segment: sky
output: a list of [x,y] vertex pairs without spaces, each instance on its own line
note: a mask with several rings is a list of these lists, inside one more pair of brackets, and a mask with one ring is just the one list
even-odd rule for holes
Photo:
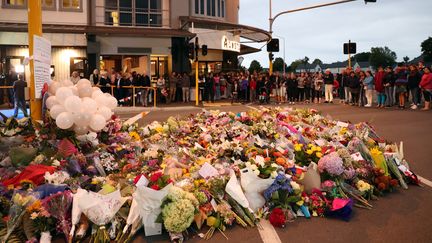
[[[387,46],[397,54],[398,61],[402,61],[405,55],[412,59],[421,54],[420,43],[432,35],[432,0],[379,0],[375,3],[365,4],[363,0],[283,15],[277,18],[273,25],[273,37],[282,37],[286,40],[280,39],[280,53],[275,53],[275,57],[284,57],[284,41],[286,45],[285,54],[285,61],[288,65],[296,59],[302,59],[306,56],[312,61],[317,57],[325,63],[347,60],[348,56],[343,54],[343,43],[349,40],[357,43],[357,53],[361,52],[370,51],[371,47],[380,47]],[[240,15],[239,20],[240,24],[252,26],[267,30],[269,29],[269,0],[240,0]],[[280,12],[321,3],[331,2],[337,0],[273,0],[272,6],[273,16]],[[248,67],[253,60],[258,60],[263,67],[268,67],[268,55],[264,43],[258,44],[248,44],[246,44],[258,48],[262,48],[261,52],[245,55],[242,65]]]

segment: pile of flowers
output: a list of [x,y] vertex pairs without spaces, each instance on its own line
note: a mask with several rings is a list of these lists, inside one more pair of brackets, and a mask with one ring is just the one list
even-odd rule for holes
[[[353,124],[324,118],[317,110],[263,109],[236,114],[216,111],[206,111],[183,119],[171,117],[164,123],[154,122],[144,127],[123,124],[118,117],[113,116],[99,132],[66,130],[57,127],[55,121],[48,116],[44,123],[32,125],[28,120],[10,122],[0,128],[2,140],[20,137],[21,144],[1,149],[0,176],[0,237],[5,240],[49,242],[51,237],[62,237],[70,242],[87,239],[91,242],[129,242],[142,227],[146,236],[162,234],[164,229],[170,234],[172,240],[181,240],[194,231],[204,239],[209,239],[216,231],[229,238],[228,229],[236,224],[246,228],[256,226],[260,219],[268,219],[274,226],[284,227],[299,217],[332,217],[349,220],[354,207],[369,209],[373,207],[372,200],[398,188],[408,189],[408,184],[419,182],[404,158],[402,148],[394,144],[384,142],[368,123]],[[17,151],[28,151],[23,158],[16,160]]]

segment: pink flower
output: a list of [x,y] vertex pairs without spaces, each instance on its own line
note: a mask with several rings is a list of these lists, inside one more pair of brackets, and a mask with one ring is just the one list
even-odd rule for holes
[[332,176],[338,176],[342,174],[344,172],[343,161],[336,152],[333,152],[321,158],[318,162],[318,168],[320,172],[326,172]]

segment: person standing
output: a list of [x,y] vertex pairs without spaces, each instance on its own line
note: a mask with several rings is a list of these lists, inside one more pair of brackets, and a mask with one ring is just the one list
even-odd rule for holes
[[399,108],[401,109],[405,109],[405,98],[407,94],[407,82],[408,82],[407,78],[408,74],[406,68],[403,64],[399,64],[396,70],[396,77],[395,86],[396,92],[399,102]]
[[217,72],[214,76],[214,80],[215,92],[215,100],[220,100],[221,96],[220,82],[220,78],[218,73]]
[[100,80],[101,78],[99,74],[99,70],[98,69],[94,69],[93,73],[90,76],[90,80],[89,80],[93,86],[96,86],[100,84]]
[[333,89],[334,77],[330,69],[326,69],[324,74],[323,77],[325,88],[325,103],[333,103]]
[[[13,86],[13,84],[17,79],[18,81],[18,75],[15,71],[15,68],[13,67],[11,67],[7,76],[6,77],[6,81],[5,85],[8,86]],[[9,106],[10,108],[14,107],[15,102],[14,101],[14,93],[13,88],[7,90],[7,95],[9,102]]]
[[212,103],[214,102],[214,80],[213,73],[208,74],[210,75],[206,75],[205,80],[205,88],[208,98],[206,98],[206,100]]
[[409,68],[408,81],[407,86],[411,94],[411,97],[412,103],[410,108],[414,110],[417,109],[420,104],[420,98],[421,96],[419,86],[422,77],[419,72],[416,66],[414,65],[410,65]]
[[386,71],[383,81],[386,98],[386,107],[390,107],[393,106],[394,102],[394,96],[393,92],[394,88],[394,81],[395,81],[393,72],[391,67],[389,65],[387,68],[386,66],[385,73]]
[[221,98],[226,99],[227,97],[226,87],[227,85],[227,81],[224,74],[222,72],[220,75],[220,84]]
[[321,93],[322,87],[324,82],[322,73],[318,73],[315,75],[314,84],[314,96],[313,94],[315,101],[314,99],[314,103],[321,103]]
[[359,79],[356,75],[354,71],[352,71],[350,72],[350,76],[348,79],[348,83],[347,83],[350,89],[350,95],[352,100],[351,101],[351,105],[358,105],[359,99],[360,87],[360,83]]
[[297,78],[297,90],[298,98],[297,96],[299,103],[304,101],[304,90],[305,78],[305,74],[303,71],[300,76],[300,77]]
[[250,100],[252,103],[255,102],[256,96],[257,80],[256,81],[257,77],[254,75],[251,76],[250,85],[249,83],[250,87]]
[[423,75],[420,83],[419,86],[423,92],[423,94],[425,101],[425,105],[423,109],[421,110],[428,110],[431,108],[432,92],[432,77],[431,68],[429,67],[424,67],[423,70],[424,74]]
[[177,84],[178,80],[176,72],[172,72],[172,73],[169,79],[169,93],[168,102],[175,102],[176,98],[176,94]]
[[384,90],[383,81],[385,74],[383,69],[380,65],[380,67],[378,67],[378,71],[375,75],[374,82],[375,86],[375,90],[377,93],[377,106],[378,108],[382,108],[384,107],[386,98]]
[[182,88],[183,102],[185,103],[190,101],[190,79],[189,75],[185,72],[183,75],[182,80]]
[[71,76],[70,79],[73,84],[76,85],[81,78],[79,75],[80,74],[76,71],[73,71]]
[[311,96],[312,78],[310,73],[305,73],[305,81],[304,85],[305,97],[306,103],[310,103],[311,101]]
[[290,76],[287,80],[286,85],[287,89],[288,99],[289,104],[295,104],[296,94],[297,84],[297,80],[296,75],[292,72]]
[[365,92],[367,103],[365,106],[366,107],[371,107],[373,102],[373,94],[374,78],[371,71],[369,70],[367,71],[366,72],[366,76],[363,82],[364,84]]
[[22,74],[18,74],[18,80],[14,81],[13,85],[14,97],[14,117],[16,118],[18,115],[18,109],[21,109],[24,114],[25,117],[28,117],[25,98],[25,88],[27,87],[27,83],[24,80],[24,78]]

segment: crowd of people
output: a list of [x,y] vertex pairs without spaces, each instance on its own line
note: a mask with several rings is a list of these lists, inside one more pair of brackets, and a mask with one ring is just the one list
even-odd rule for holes
[[[417,65],[406,65],[402,63],[398,64],[396,68],[390,67],[379,67],[374,74],[371,70],[363,71],[359,68],[355,70],[347,68],[340,73],[333,74],[329,68],[322,72],[313,72],[289,73],[283,74],[276,72],[271,75],[266,72],[227,72],[200,74],[199,78],[200,100],[207,102],[214,102],[218,100],[225,99],[235,102],[255,102],[268,103],[272,102],[292,104],[299,103],[333,103],[336,97],[342,103],[358,106],[371,107],[375,105],[380,108],[397,106],[401,109],[406,109],[408,102],[411,109],[418,109],[424,103],[424,110],[431,108],[432,85],[432,76],[430,67],[425,67],[422,61]],[[169,75],[151,79],[146,73],[118,73],[113,68],[110,72],[104,71],[100,72],[96,68],[89,79],[95,85],[100,86],[104,92],[114,92],[114,96],[124,105],[130,104],[132,93],[131,86],[139,87],[135,90],[137,105],[146,106],[154,100],[153,92],[157,92],[158,102],[166,103],[177,102],[191,102],[191,88],[195,88],[195,79],[187,73],[178,73],[174,72]],[[116,88],[111,90],[111,86]]]

